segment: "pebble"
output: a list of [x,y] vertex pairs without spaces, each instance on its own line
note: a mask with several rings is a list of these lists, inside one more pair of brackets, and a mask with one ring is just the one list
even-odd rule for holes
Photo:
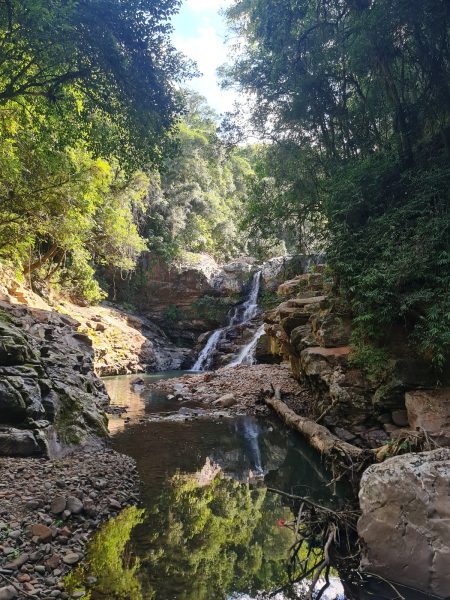
[[[89,539],[102,522],[121,510],[122,506],[137,501],[139,487],[136,468],[132,459],[106,448],[92,449],[80,450],[54,463],[46,459],[0,458],[0,469],[7,485],[7,494],[0,489],[0,531],[5,533],[0,544],[0,572],[8,576],[17,586],[40,600],[56,598],[63,600],[70,599],[64,588],[66,574],[83,559]],[[25,594],[18,594],[13,586],[1,587],[3,583],[0,578],[0,600],[20,599],[25,598]],[[86,596],[86,592],[80,592],[79,598]],[[13,559],[19,549],[21,554]]]
[[12,600],[16,598],[18,594],[17,593],[16,589],[12,586],[7,585],[9,586],[1,587],[0,588],[0,600]]
[[65,496],[60,495],[55,497],[52,501],[51,505],[50,510],[55,515],[63,513],[66,508],[66,500]]

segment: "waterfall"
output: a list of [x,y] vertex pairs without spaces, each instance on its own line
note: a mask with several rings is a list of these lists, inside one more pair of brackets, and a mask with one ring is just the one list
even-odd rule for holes
[[[257,271],[253,277],[249,293],[245,301],[230,314],[227,326],[216,330],[210,335],[205,346],[201,352],[191,371],[203,371],[209,369],[217,347],[226,332],[232,328],[246,323],[252,320],[258,314],[258,296],[260,291],[260,287],[262,271]],[[256,346],[257,341],[256,339],[253,350]],[[241,362],[235,364],[243,364]]]
[[264,334],[264,325],[261,325],[257,330],[254,335],[251,341],[245,346],[241,349],[237,357],[227,366],[232,367],[239,365],[249,365],[254,364],[255,358],[255,352],[257,344],[259,340]]
[[222,328],[214,331],[209,337],[205,346],[198,357],[198,358],[191,370],[194,371],[202,371],[206,370],[210,367],[213,356],[215,352],[224,332],[225,332],[226,328]]
[[252,320],[257,314],[258,310],[258,298],[259,294],[262,271],[258,271],[253,277],[251,288],[249,295],[243,306],[244,313],[242,319],[239,324],[245,323]]

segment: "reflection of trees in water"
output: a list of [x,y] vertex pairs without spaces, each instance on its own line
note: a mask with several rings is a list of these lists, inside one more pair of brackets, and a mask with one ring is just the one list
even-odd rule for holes
[[[133,529],[143,521],[144,510],[133,507],[127,507],[117,517],[108,521],[94,537],[89,546],[85,562],[74,570],[66,579],[66,588],[71,594],[78,589],[83,588],[89,576],[97,579],[92,589],[83,596],[84,600],[101,597],[111,600],[143,600],[141,585],[138,578],[138,574],[141,562],[129,553],[127,547]],[[144,600],[151,600],[153,596],[146,594]]]
[[289,529],[277,525],[277,519],[291,519],[291,511],[283,506],[279,498],[267,493],[265,488],[252,488],[218,474],[209,485],[200,487],[195,477],[175,476],[162,494],[159,504],[141,532],[151,529],[151,542],[143,558],[143,588],[150,593],[158,589],[158,598],[176,598],[180,600],[207,600],[225,598],[229,591],[254,591],[271,588],[275,584],[286,580],[286,557],[294,536]]
[[[161,494],[151,506],[144,520],[144,511],[131,507],[126,509],[115,519],[110,520],[94,538],[89,547],[86,563],[78,568],[67,579],[68,589],[72,592],[81,587],[91,577],[97,578],[84,598],[91,600],[106,598],[110,600],[219,600],[227,598],[231,592],[255,594],[264,590],[284,588],[283,598],[297,597],[289,584],[295,577],[287,570],[287,561],[299,533],[296,518],[281,496],[269,492],[265,487],[242,484],[225,476],[216,464],[208,460],[205,466],[197,475],[176,475],[166,482]],[[321,555],[305,544],[296,557],[302,560],[312,576],[315,564],[320,564]]]

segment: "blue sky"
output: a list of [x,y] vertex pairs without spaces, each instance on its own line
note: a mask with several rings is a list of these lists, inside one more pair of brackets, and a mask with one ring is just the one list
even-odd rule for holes
[[179,14],[173,20],[174,31],[173,35],[175,46],[186,55],[196,61],[202,76],[191,81],[188,85],[205,96],[212,108],[221,113],[232,109],[236,96],[234,92],[221,90],[216,72],[217,68],[227,60],[227,48],[225,44],[226,30],[224,19],[220,14],[220,9],[229,4],[231,0],[185,0]]

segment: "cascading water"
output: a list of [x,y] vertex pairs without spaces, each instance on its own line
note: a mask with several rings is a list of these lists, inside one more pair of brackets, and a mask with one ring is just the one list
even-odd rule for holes
[[255,352],[257,344],[259,340],[264,334],[264,325],[261,325],[257,330],[254,335],[251,341],[241,349],[236,359],[231,362],[227,367],[233,367],[239,365],[250,365],[254,364],[255,358]]
[[261,278],[262,272],[259,271],[254,274],[248,296],[244,303],[235,309],[229,316],[229,321],[227,326],[216,330],[210,335],[205,346],[201,352],[197,360],[191,370],[197,372],[206,370],[210,368],[216,350],[225,333],[232,328],[246,323],[252,320],[258,314],[258,298],[260,290]]
[[207,370],[211,365],[212,359],[214,354],[226,328],[215,330],[208,339],[205,346],[199,355],[197,360],[191,370],[194,371],[202,371]]

